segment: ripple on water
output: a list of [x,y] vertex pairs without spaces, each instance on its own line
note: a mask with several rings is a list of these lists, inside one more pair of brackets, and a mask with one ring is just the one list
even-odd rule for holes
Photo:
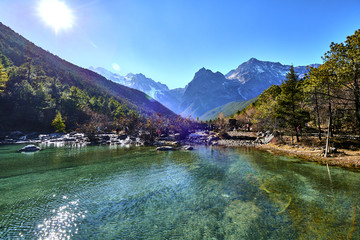
[[36,158],[43,157],[37,164],[42,167],[28,172],[28,165],[20,163],[14,166],[13,173],[20,169],[21,174],[7,174],[0,181],[0,239],[193,239],[346,239],[353,228],[352,240],[359,239],[359,228],[356,217],[356,209],[360,209],[358,200],[359,192],[359,179],[357,174],[334,169],[334,190],[325,184],[329,182],[327,170],[308,164],[289,168],[289,164],[285,166],[278,158],[270,156],[254,155],[254,160],[249,160],[230,149],[218,151],[214,149],[202,149],[187,153],[176,152],[170,153],[159,153],[143,148],[126,150],[89,147],[69,153],[68,149],[59,149],[40,152],[23,163],[35,164]]
[[35,236],[39,239],[70,239],[73,235],[78,233],[79,226],[87,214],[87,211],[81,208],[79,199],[62,196],[57,197],[54,193],[46,200],[51,200],[44,204],[44,199],[38,198],[31,199],[31,201],[26,201],[14,202],[13,205],[8,208],[5,214],[3,214],[0,220],[0,226],[3,226],[0,236],[4,237],[4,239],[31,238]]
[[44,218],[42,222],[37,225],[35,233],[40,239],[69,239],[75,235],[73,234],[78,234],[79,226],[86,215],[87,211],[82,211],[79,207],[79,199],[71,201],[69,201],[67,196],[63,196],[62,199],[67,200],[64,205],[61,206],[56,209],[52,209],[50,216]]

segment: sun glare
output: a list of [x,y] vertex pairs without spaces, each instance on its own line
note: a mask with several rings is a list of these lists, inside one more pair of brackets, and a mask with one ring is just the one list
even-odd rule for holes
[[72,10],[66,5],[64,1],[58,0],[41,0],[39,3],[38,8],[38,12],[40,16],[46,25],[50,26],[55,32],[55,33],[72,28],[74,20],[74,16]]

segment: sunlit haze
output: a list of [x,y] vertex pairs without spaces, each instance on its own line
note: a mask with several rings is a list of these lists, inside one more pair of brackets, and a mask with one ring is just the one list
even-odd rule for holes
[[65,2],[58,0],[42,0],[39,2],[38,9],[38,13],[46,25],[50,26],[55,32],[55,33],[72,28],[74,19],[74,16],[72,12]]

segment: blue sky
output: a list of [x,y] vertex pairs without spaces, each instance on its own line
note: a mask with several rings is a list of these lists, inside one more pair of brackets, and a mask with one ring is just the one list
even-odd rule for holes
[[[37,14],[37,7],[40,0],[0,0],[0,21],[39,46],[81,67],[100,66],[122,75],[129,73],[142,73],[155,80],[167,84],[170,88],[183,87],[191,81],[196,71],[203,67],[225,74],[252,57],[263,60],[280,62],[284,64],[305,65],[322,62],[321,57],[329,48],[330,42],[340,42],[360,28],[360,0],[325,1],[265,0],[252,1],[230,0],[157,0],[63,0],[73,11],[75,19],[72,29],[56,33],[44,23]],[[111,66],[115,63],[121,68],[116,72]]]

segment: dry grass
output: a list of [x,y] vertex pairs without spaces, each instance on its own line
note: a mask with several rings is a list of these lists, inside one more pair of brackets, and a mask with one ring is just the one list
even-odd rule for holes
[[325,146],[325,138],[321,142],[315,137],[310,137],[302,138],[300,143],[292,143],[291,137],[284,137],[286,144],[282,144],[272,143],[265,145],[260,145],[256,147],[273,153],[282,155],[295,156],[307,160],[319,163],[325,165],[327,163],[331,166],[338,166],[346,168],[356,169],[360,169],[360,152],[359,148],[360,144],[359,141],[353,140],[347,140],[339,138],[333,138],[331,141],[331,146],[337,148],[337,153],[331,153],[326,159],[323,154],[324,151],[322,147]]

